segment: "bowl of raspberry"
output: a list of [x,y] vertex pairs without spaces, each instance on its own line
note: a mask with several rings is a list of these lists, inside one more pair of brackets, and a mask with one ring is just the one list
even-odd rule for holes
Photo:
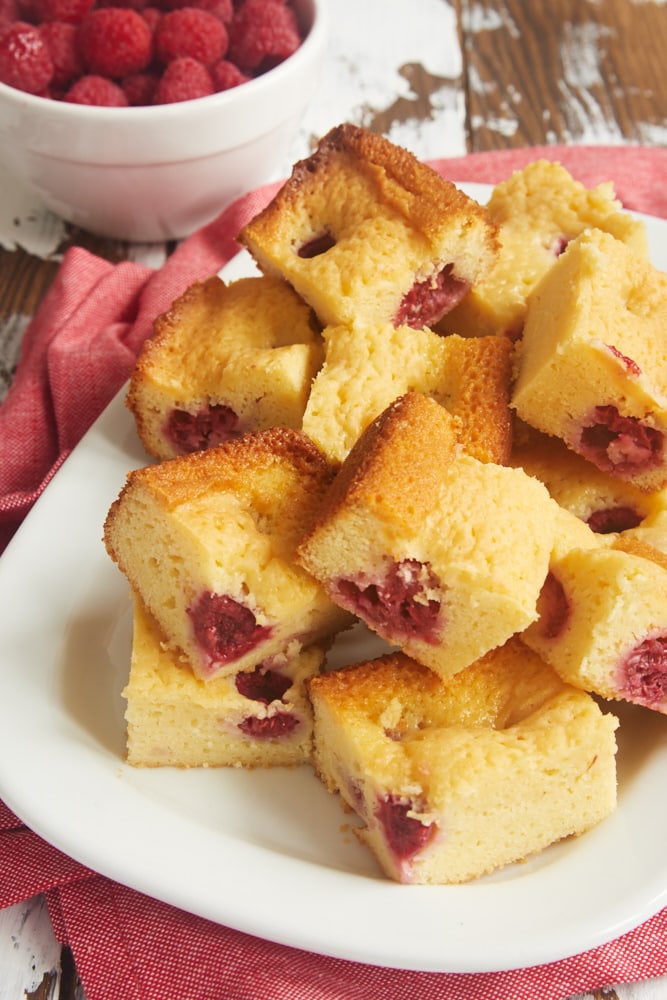
[[0,0],[0,163],[63,219],[99,236],[151,243],[183,238],[215,217],[232,199],[268,181],[286,158],[317,80],[325,45],[324,0]]

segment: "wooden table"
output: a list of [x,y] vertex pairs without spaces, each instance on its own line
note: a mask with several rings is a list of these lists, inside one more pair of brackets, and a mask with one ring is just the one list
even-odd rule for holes
[[[561,143],[667,145],[667,76],[663,68],[667,45],[667,8],[663,0],[474,0],[331,0],[332,37],[320,88],[278,177],[286,176],[293,161],[309,152],[314,138],[345,119],[381,132],[426,159],[502,148]],[[68,227],[40,207],[14,180],[0,176],[0,398],[11,380],[23,330],[53,278],[66,246],[78,243],[110,261],[131,258],[159,266],[173,247],[130,245],[96,237]],[[0,1000],[19,1000],[25,996],[71,1000],[83,998],[71,962],[54,941],[42,899],[0,912]],[[623,986],[586,996],[643,1000],[667,997],[667,978],[638,986]]]

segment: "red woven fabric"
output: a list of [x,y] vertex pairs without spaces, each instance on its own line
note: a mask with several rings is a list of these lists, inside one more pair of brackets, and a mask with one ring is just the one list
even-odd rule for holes
[[[0,908],[45,891],[56,934],[72,949],[88,1000],[375,1000],[380,997],[413,1000],[557,1000],[580,991],[667,974],[667,910],[613,942],[567,960],[529,969],[489,974],[437,974],[390,970],[319,956],[267,942],[212,923],[145,896],[86,869],[34,835],[0,801]],[[67,253],[55,281],[25,335],[17,374],[0,411],[0,545],[2,549],[72,448],[127,378],[139,347],[151,329],[152,321],[192,282],[217,272],[238,250],[234,235],[277,190],[274,184],[246,196],[229,207],[217,220],[184,242],[158,273],[132,263],[111,265],[76,247]],[[543,149],[509,150],[432,163],[450,179],[494,184],[539,155],[559,160],[588,187],[611,178],[625,207],[667,218],[667,150],[635,147],[548,147]]]
[[158,272],[129,261],[113,265],[76,246],[67,252],[54,281],[24,335],[17,372],[0,410],[0,553],[4,550],[12,535],[68,454],[128,377],[139,347],[151,330],[154,318],[166,309],[191,283],[214,274],[240,250],[234,238],[242,226],[267,202],[276,189],[276,184],[241,198],[211,224],[183,242]]
[[515,169],[520,169],[533,160],[542,158],[559,161],[576,178],[589,187],[612,180],[618,198],[627,209],[667,218],[667,190],[665,186],[667,175],[667,148],[596,146],[547,146],[518,149],[508,149],[431,162],[439,171],[453,180],[495,184],[504,179]]

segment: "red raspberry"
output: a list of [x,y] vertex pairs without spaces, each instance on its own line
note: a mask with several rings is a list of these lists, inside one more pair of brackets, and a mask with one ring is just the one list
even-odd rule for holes
[[299,725],[299,718],[290,712],[278,712],[274,715],[260,718],[256,716],[250,716],[238,723],[238,728],[247,736],[255,740],[276,740],[290,735]]
[[158,25],[163,16],[163,11],[153,6],[148,6],[141,10],[141,15],[148,25],[151,31],[154,35]]
[[20,19],[20,13],[18,0],[0,0],[0,28]]
[[220,60],[210,70],[216,91],[222,91],[227,90],[249,81],[251,78],[246,75],[233,63],[227,60]]
[[33,0],[34,14],[38,23],[56,21],[77,24],[92,10],[94,0]]
[[18,16],[13,20],[21,20],[29,23],[36,24],[38,19],[36,8],[36,0],[17,0]]
[[47,44],[53,64],[53,71],[52,84],[56,87],[65,86],[83,74],[83,66],[77,44],[77,27],[73,24],[56,21],[51,21],[39,26],[40,34]]
[[232,0],[162,0],[160,5],[163,10],[173,10],[185,7],[189,7],[206,10],[213,14],[226,25],[230,24],[234,15],[234,5]]
[[94,0],[94,6],[98,8],[114,7],[117,8],[129,8],[141,13],[150,4],[150,0]]
[[208,11],[221,21],[227,26],[231,24],[234,14],[234,8],[232,0],[191,0],[189,6]]
[[111,80],[95,75],[87,75],[79,78],[65,94],[63,100],[70,103],[111,107],[123,107],[128,105],[128,100],[123,90]]
[[158,84],[154,99],[154,104],[161,104],[172,103],[204,97],[214,93],[215,89],[210,73],[204,65],[191,57],[182,57],[174,60],[167,66]]
[[157,58],[166,65],[175,59],[186,56],[197,60],[207,66],[211,66],[225,55],[228,45],[227,31],[221,21],[209,12],[190,7],[184,7],[166,13],[161,20],[155,32],[155,50]]
[[39,94],[46,90],[52,78],[54,69],[48,47],[36,26],[21,21],[17,21],[0,29],[0,81],[25,92]]
[[251,671],[240,672],[235,675],[234,680],[237,691],[245,698],[261,702],[268,705],[275,701],[283,701],[285,695],[292,685],[292,679],[276,670],[266,669],[261,665]]
[[391,794],[386,794],[379,799],[375,815],[383,828],[387,843],[391,850],[399,861],[408,860],[432,840],[438,831],[435,823],[423,823],[409,813],[415,809],[415,803],[403,801],[402,797]]
[[148,72],[136,74],[126,77],[122,80],[121,85],[127,97],[130,106],[143,106],[152,104],[157,86],[158,78],[155,74]]
[[261,73],[278,64],[297,50],[301,43],[301,39],[295,15],[291,8],[274,0],[246,0],[242,7],[238,9],[230,26],[228,58],[246,72]]
[[90,74],[106,77],[119,78],[145,70],[152,58],[152,33],[146,22],[138,12],[125,8],[110,7],[93,10],[80,24],[78,37],[80,49],[84,62]]

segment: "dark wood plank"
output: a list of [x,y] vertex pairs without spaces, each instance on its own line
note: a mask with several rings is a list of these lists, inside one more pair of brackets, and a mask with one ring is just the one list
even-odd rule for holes
[[11,316],[24,315],[29,316],[33,314],[56,273],[59,264],[54,261],[43,261],[20,249],[13,251],[1,250],[0,259],[0,324]]
[[471,151],[566,142],[615,143],[623,140],[655,146],[667,144],[667,80],[662,63],[667,46],[667,9],[657,2],[635,3],[630,0],[599,0],[595,3],[582,3],[578,0],[459,0],[465,69],[464,74]]

